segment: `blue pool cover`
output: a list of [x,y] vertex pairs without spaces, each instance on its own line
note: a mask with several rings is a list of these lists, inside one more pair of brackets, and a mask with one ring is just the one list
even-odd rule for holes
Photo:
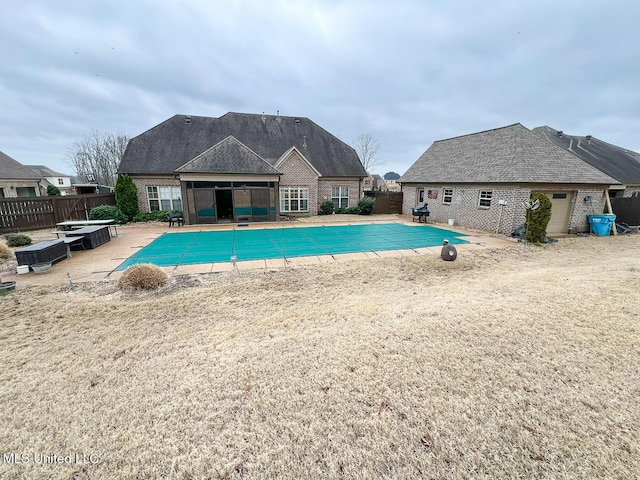
[[176,233],[165,233],[118,266],[116,270],[123,270],[132,265],[142,263],[150,263],[159,266],[173,266],[193,264],[229,262],[234,256],[237,261],[271,259],[351,253],[423,248],[442,245],[445,238],[452,244],[470,243],[457,237],[463,237],[465,234],[426,225],[408,225],[396,223],[381,224],[247,229],[241,229]]

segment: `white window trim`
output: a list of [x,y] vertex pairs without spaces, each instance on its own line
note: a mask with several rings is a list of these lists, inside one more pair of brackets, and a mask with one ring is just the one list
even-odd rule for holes
[[[453,196],[453,188],[448,187],[444,187],[443,190],[443,196],[442,203],[445,205],[450,205],[452,204]],[[446,193],[444,193],[448,190],[451,192],[450,195],[446,195]],[[449,201],[446,201],[447,196],[449,197]]]
[[[338,208],[349,208],[349,195],[350,193],[349,186],[345,185],[332,185],[331,188],[331,201],[334,202],[334,199],[338,199]],[[338,196],[334,196],[333,191],[334,193],[334,188],[338,188]],[[340,205],[342,199],[346,199],[346,205],[342,206]],[[335,207],[335,202],[334,205]]]
[[[302,213],[309,212],[309,187],[304,186],[300,187],[292,186],[282,186],[279,190],[280,208],[281,212],[294,213]],[[291,210],[291,195],[287,198],[285,198],[285,191],[290,192],[294,190],[298,192],[298,197],[296,198],[298,201],[298,210]],[[306,202],[307,209],[300,209],[301,200],[307,201]],[[283,203],[285,203],[288,202],[287,208],[283,208]],[[306,197],[302,195],[303,192],[306,193]]]
[[[153,211],[151,205],[152,200],[158,202],[158,211],[162,211],[162,200],[168,200],[171,204],[172,210],[180,210],[184,208],[184,205],[182,203],[182,194],[180,186],[170,185],[149,185],[146,187],[147,193],[147,204],[149,211]],[[168,188],[170,193],[170,198],[163,198],[160,194],[161,188]],[[176,209],[174,203],[179,200],[182,207],[181,209]],[[154,196],[152,196],[150,189],[155,189]]]
[[[480,190],[478,200],[478,208],[483,209],[488,209],[491,207],[491,203],[493,198],[493,191],[491,190]],[[490,202],[489,203],[489,205],[482,205],[482,200]],[[486,193],[487,194],[489,194],[487,199]],[[485,194],[484,196],[482,195]]]

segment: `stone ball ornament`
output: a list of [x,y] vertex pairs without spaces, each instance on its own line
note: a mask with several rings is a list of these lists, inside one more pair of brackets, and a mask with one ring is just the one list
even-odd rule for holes
[[441,250],[441,258],[446,261],[454,261],[457,257],[457,252],[456,248],[452,245],[449,244],[448,240],[444,239],[443,246]]

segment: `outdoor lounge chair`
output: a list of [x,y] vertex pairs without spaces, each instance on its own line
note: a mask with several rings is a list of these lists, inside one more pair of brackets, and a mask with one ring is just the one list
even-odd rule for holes
[[179,226],[183,226],[184,225],[184,221],[183,216],[181,212],[177,212],[171,211],[167,213],[167,220],[169,223],[169,227],[171,227],[176,224]]

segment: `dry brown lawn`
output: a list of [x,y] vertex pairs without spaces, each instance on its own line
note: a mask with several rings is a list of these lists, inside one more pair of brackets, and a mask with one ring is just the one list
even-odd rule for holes
[[[93,479],[312,478],[454,478],[638,478],[640,470],[640,254],[640,236],[566,238],[552,246],[465,250],[455,262],[444,262],[432,254],[321,264],[275,270],[174,277],[170,286],[156,293],[123,293],[112,282],[48,287],[26,287],[0,298],[0,406],[1,479],[89,478]],[[81,455],[70,463],[43,464],[41,455]],[[29,463],[11,464],[9,454],[23,455]]]

